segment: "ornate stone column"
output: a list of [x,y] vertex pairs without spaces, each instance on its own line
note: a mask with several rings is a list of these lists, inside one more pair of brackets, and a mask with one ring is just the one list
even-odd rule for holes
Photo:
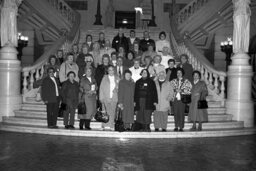
[[1,77],[0,86],[0,122],[2,121],[2,117],[5,116],[9,117],[14,115],[13,111],[20,109],[22,102],[20,92],[20,77],[21,69],[20,62],[17,58],[17,52],[16,48],[17,44],[17,18],[18,6],[21,4],[22,0],[3,0],[1,10],[1,41],[0,62],[0,79]]
[[253,73],[252,70],[252,66],[248,64],[250,58],[247,53],[249,45],[250,23],[250,16],[251,14],[249,5],[251,0],[233,0],[234,9],[233,22],[234,20],[233,41],[233,50],[234,54],[231,59],[232,59],[232,63],[228,69],[228,77],[227,100],[226,104],[227,114],[233,114],[233,120],[244,121],[245,127],[254,127],[254,109],[253,102],[251,98],[251,82]]
[[148,26],[151,27],[156,27],[157,26],[155,22],[154,8],[154,0],[151,0],[152,12],[152,18],[149,23]]
[[102,25],[101,17],[102,19],[101,10],[101,1],[99,0],[97,2],[97,12],[95,16],[96,20],[95,19],[94,25]]

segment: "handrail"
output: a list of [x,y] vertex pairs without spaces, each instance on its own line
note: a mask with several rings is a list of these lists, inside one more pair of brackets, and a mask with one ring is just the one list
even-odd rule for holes
[[178,24],[180,24],[184,22],[192,15],[204,5],[210,0],[194,0],[192,1],[186,5],[183,9],[178,12],[176,19]]
[[72,46],[68,44],[73,44],[78,42],[79,41],[79,37],[80,31],[79,33],[80,23],[80,14],[77,12],[75,12],[76,17],[73,26],[68,34],[65,34],[53,44],[53,46],[48,50],[31,66],[24,67],[22,70],[23,82],[23,100],[30,95],[29,91],[33,89],[33,85],[34,81],[39,79],[42,78],[44,71],[44,66],[47,62],[50,55],[56,53],[58,49],[62,49],[71,47]]
[[210,92],[210,93],[214,98],[215,100],[219,100],[222,102],[222,106],[224,106],[225,96],[225,81],[227,76],[226,72],[218,71],[213,66],[204,55],[201,54],[201,53],[190,40],[185,37],[186,36],[182,37],[177,28],[176,19],[175,21],[175,16],[170,16],[171,36],[171,42],[175,48],[178,55],[184,54],[188,55],[189,59],[189,62],[192,64],[193,68],[201,72],[202,78],[206,83]]

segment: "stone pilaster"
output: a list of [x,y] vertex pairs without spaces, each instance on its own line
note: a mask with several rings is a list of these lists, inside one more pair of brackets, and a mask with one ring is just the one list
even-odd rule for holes
[[235,53],[232,58],[232,63],[228,69],[228,87],[226,107],[227,111],[225,112],[228,114],[232,114],[234,120],[243,121],[245,127],[254,127],[254,109],[253,102],[251,98],[251,83],[253,72],[252,67],[249,63],[250,58],[247,53],[248,51],[249,40],[247,37],[242,35],[249,35],[249,26],[244,24],[240,25],[241,23],[248,22],[248,19],[250,19],[250,10],[249,6],[250,0],[233,0],[234,8],[234,31],[233,35],[234,53]]
[[20,109],[22,101],[20,90],[21,86],[20,85],[21,79],[20,75],[21,73],[21,69],[20,62],[17,58],[17,52],[16,48],[17,44],[17,17],[18,7],[22,0],[3,0],[2,4],[1,13],[1,44],[2,48],[0,51],[0,79],[1,77],[0,86],[0,122],[2,121],[2,117],[5,116],[9,117],[14,115],[13,111]]

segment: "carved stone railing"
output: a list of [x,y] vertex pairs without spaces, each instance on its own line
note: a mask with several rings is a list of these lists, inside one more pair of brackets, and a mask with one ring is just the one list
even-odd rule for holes
[[52,7],[53,7],[62,14],[62,16],[66,18],[70,23],[74,23],[75,21],[76,14],[75,13],[72,8],[70,8],[68,4],[63,0],[45,0],[49,2],[48,3],[52,5]]
[[170,40],[176,50],[176,54],[180,56],[181,54],[185,54],[188,55],[189,59],[189,63],[193,66],[194,70],[196,70],[200,71],[202,76],[202,80],[204,80],[208,87],[209,93],[209,95],[213,96],[214,100],[220,101],[222,102],[222,106],[224,106],[225,98],[225,83],[227,76],[226,72],[218,71],[214,68],[214,67],[208,60],[195,46],[190,40],[182,37],[181,36],[178,31],[176,27],[175,20],[171,20],[171,27]]
[[61,49],[65,52],[69,51],[71,48],[72,44],[78,43],[79,39],[80,31],[79,32],[80,24],[80,14],[76,12],[75,22],[74,22],[70,32],[63,36],[55,42],[53,43],[52,47],[43,54],[32,66],[24,67],[22,70],[22,80],[23,88],[22,93],[23,97],[23,101],[26,101],[27,96],[28,97],[35,97],[38,90],[39,89],[33,89],[33,83],[38,80],[41,79],[44,73],[44,68],[48,61],[50,55],[55,54],[56,54],[57,50]]
[[206,4],[209,0],[193,0],[188,4],[180,11],[179,12],[177,15],[176,19],[178,24],[182,24],[184,22],[198,10]]

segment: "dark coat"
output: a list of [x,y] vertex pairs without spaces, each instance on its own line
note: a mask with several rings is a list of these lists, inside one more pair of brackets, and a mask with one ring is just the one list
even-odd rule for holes
[[[134,102],[136,103],[135,108],[135,109],[137,112],[140,108],[139,104],[140,98],[139,93],[140,95],[140,89],[142,88],[146,88],[146,104],[145,109],[148,110],[155,110],[155,108],[154,103],[158,103],[158,99],[156,86],[154,81],[152,79],[148,78],[145,80],[142,78],[138,80],[135,85],[135,89]],[[145,82],[147,85],[147,87],[144,86]]]
[[118,52],[120,46],[124,47],[125,52],[128,52],[129,48],[128,42],[126,37],[124,35],[120,36],[119,37],[119,33],[117,36],[115,36],[112,42],[112,48],[113,48]]
[[104,66],[103,64],[101,65],[99,65],[96,69],[95,73],[95,77],[97,84],[98,87],[100,87],[100,82],[101,84],[102,79],[104,76],[105,75],[108,73],[108,66]]
[[77,64],[79,68],[78,73],[79,80],[83,75],[84,73],[84,69],[86,65],[85,59],[85,55],[88,55],[86,54],[80,53],[77,58],[76,61]]
[[122,119],[125,123],[133,123],[134,121],[134,94],[135,84],[132,80],[130,81],[123,79],[119,82],[118,95],[118,103],[119,103],[123,104],[124,110],[123,108]]
[[187,79],[191,82],[193,81],[192,72],[193,74],[193,68],[191,64],[187,63],[183,64],[179,64],[177,68],[183,68],[183,69],[185,73],[183,77]]
[[[48,76],[44,78],[43,81],[41,89],[41,96],[43,101],[47,101],[49,103],[57,103],[58,101],[58,97],[56,95],[56,90],[55,85],[51,78]],[[58,80],[59,79],[54,78],[57,84],[58,88],[59,96],[61,92],[60,91],[60,84]]]
[[166,71],[167,76],[166,74],[166,76],[167,80],[171,81],[176,78],[177,78],[177,69],[176,68],[172,68],[171,70],[171,68],[167,68]]
[[129,38],[131,37],[127,38],[129,49],[129,50],[133,50],[131,51],[135,50],[133,49],[134,43],[138,43],[139,45],[140,39],[136,37],[133,43],[131,42],[131,38]]
[[61,91],[61,94],[63,102],[69,106],[76,107],[77,107],[78,103],[79,96],[78,98],[79,92],[79,86],[78,82],[74,81],[72,84],[69,80],[67,80],[64,82],[63,83]]
[[153,45],[154,51],[155,49],[155,41],[151,39],[147,40],[146,39],[142,39],[141,41],[140,39],[139,48],[140,50],[144,52],[148,50],[148,45],[151,44]]

